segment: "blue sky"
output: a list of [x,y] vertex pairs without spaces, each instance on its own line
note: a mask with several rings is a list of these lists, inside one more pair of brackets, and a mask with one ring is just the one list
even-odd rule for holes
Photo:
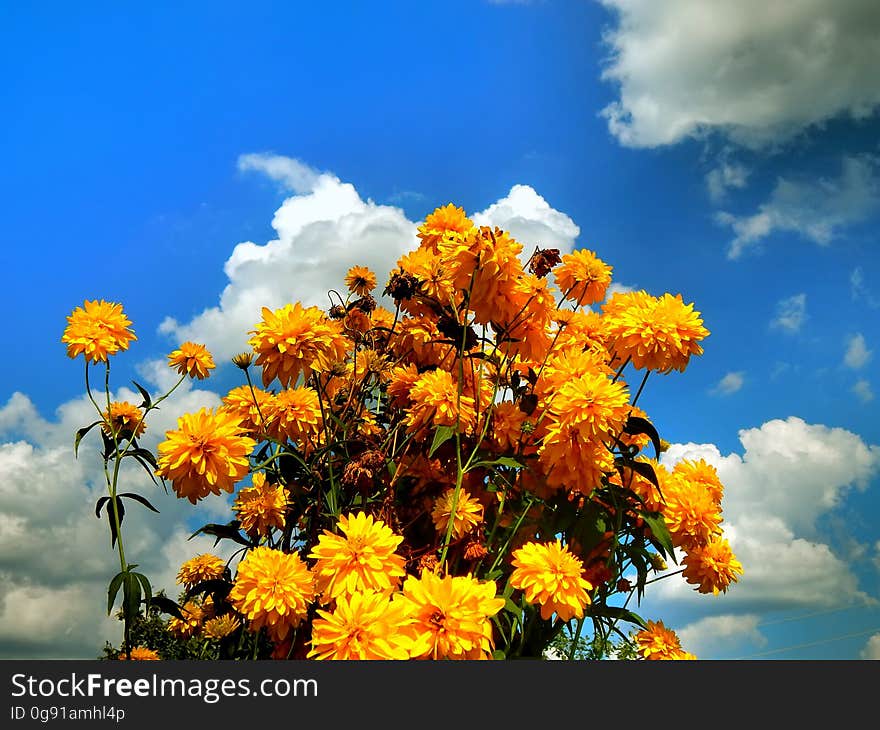
[[[60,338],[67,314],[87,297],[122,301],[139,338],[113,365],[118,388],[135,378],[161,388],[155,366],[186,335],[199,335],[220,354],[235,350],[227,335],[248,318],[247,294],[262,284],[268,297],[315,298],[358,256],[390,266],[414,223],[447,201],[510,226],[524,243],[592,248],[613,267],[618,285],[681,294],[701,312],[711,335],[687,372],[652,378],[641,403],[679,457],[700,453],[716,461],[726,482],[732,538],[748,574],[721,599],[698,596],[682,583],[645,600],[641,613],[671,624],[704,658],[880,658],[880,535],[871,516],[880,505],[880,427],[875,416],[880,313],[880,134],[877,36],[880,14],[871,1],[792,3],[772,14],[765,3],[685,0],[666,3],[597,1],[469,2],[155,4],[140,9],[99,2],[0,5],[2,206],[5,285],[0,295],[15,327],[14,348],[0,363],[6,392],[0,395],[0,656],[93,655],[94,637],[116,628],[97,621],[86,586],[106,580],[106,544],[78,527],[100,485],[83,459],[68,464],[73,429],[86,423],[81,367],[66,358]],[[185,540],[193,514],[166,499],[162,534],[131,520],[154,574],[166,576],[196,548]],[[216,378],[182,393],[174,408],[211,404],[238,376],[224,365]],[[29,644],[21,605],[47,611],[61,600],[72,608]],[[304,219],[326,222],[330,238],[317,265],[300,230]],[[63,546],[69,564],[33,556],[44,544]],[[352,237],[343,220],[373,224],[386,233]],[[285,269],[268,253],[272,240],[290,253]],[[224,507],[202,507],[198,519]]]

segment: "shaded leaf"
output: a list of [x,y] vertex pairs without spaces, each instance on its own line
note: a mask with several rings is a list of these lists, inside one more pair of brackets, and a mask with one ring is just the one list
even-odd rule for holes
[[213,523],[204,525],[192,534],[188,539],[192,539],[199,534],[205,534],[215,536],[216,539],[214,545],[216,546],[220,539],[230,539],[242,545],[250,547],[251,543],[242,536],[239,530],[240,521],[234,520],[227,524],[219,524]]
[[150,601],[153,607],[158,609],[162,613],[168,614],[182,620],[184,619],[180,606],[174,601],[160,594],[151,597],[151,601]]
[[78,451],[78,447],[83,437],[95,426],[99,424],[103,423],[103,420],[98,420],[87,426],[79,429],[76,432],[74,446],[74,452],[76,458]]
[[454,436],[456,432],[455,427],[442,425],[437,427],[428,455],[429,459],[440,446]]
[[643,628],[647,628],[645,620],[636,613],[620,607],[594,604],[589,611],[592,616],[626,621],[637,625]]
[[152,402],[150,396],[146,389],[136,382],[137,381],[132,380],[133,385],[135,386],[140,393],[143,399],[142,405],[141,403],[139,407],[141,408],[150,409]]
[[110,498],[109,496],[102,496],[97,500],[96,505],[95,511],[96,517],[100,518],[100,514],[101,510],[106,503],[109,502]]
[[126,574],[125,572],[120,572],[115,575],[111,581],[108,588],[108,615],[112,613],[112,608],[119,590],[125,578]]
[[665,558],[672,559],[676,564],[674,549],[671,536],[661,513],[651,513],[643,512],[641,514],[651,533],[650,540],[657,548]]
[[635,435],[644,434],[649,436],[654,447],[655,451],[655,455],[658,460],[661,450],[661,446],[659,434],[651,422],[644,418],[636,416],[630,416],[624,428],[624,432],[630,435]]
[[117,496],[122,497],[126,497],[134,500],[142,504],[154,512],[159,513],[159,510],[154,507],[146,498],[138,494],[134,493],[122,493]]

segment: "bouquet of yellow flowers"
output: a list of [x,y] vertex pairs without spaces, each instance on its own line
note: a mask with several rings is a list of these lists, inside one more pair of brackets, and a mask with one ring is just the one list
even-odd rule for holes
[[[612,268],[589,250],[535,249],[527,259],[521,244],[502,229],[475,224],[453,204],[434,210],[418,228],[418,246],[398,260],[380,294],[373,271],[353,265],[327,311],[294,303],[263,311],[248,340],[251,350],[232,358],[244,381],[224,396],[219,407],[182,415],[153,454],[136,443],[147,415],[157,404],[141,386],[143,404],[95,402],[103,435],[108,494],[102,498],[120,558],[120,571],[110,584],[108,609],[122,590],[123,657],[160,657],[153,647],[132,646],[131,625],[147,606],[168,614],[165,631],[200,645],[200,656],[220,658],[439,659],[572,658],[585,638],[599,658],[621,639],[636,658],[693,659],[662,621],[646,621],[633,610],[650,582],[677,574],[703,594],[724,593],[743,571],[722,533],[722,486],[711,464],[685,460],[668,469],[659,461],[666,444],[638,402],[651,372],[683,371],[709,334],[696,310],[678,295],[634,291],[609,294]],[[152,507],[144,496],[117,491],[118,466],[125,456],[136,460],[193,505],[210,495],[235,494],[228,523],[206,525],[196,531],[236,545],[232,558],[198,554],[179,568],[180,600],[153,595],[148,579],[125,560],[121,530],[123,497]],[[135,338],[121,305],[100,300],[73,311],[62,339],[71,357],[85,356],[88,395],[90,366],[104,365]],[[167,358],[182,378],[207,378],[215,363],[204,346],[186,341]],[[668,574],[666,560],[683,566]]]

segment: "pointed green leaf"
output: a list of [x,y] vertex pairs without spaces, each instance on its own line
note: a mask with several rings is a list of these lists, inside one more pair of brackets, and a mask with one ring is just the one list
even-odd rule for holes
[[658,549],[665,558],[672,559],[676,564],[674,549],[671,536],[666,525],[662,514],[642,512],[641,515],[651,531],[651,541]]
[[636,435],[643,434],[648,435],[655,449],[655,454],[658,459],[661,451],[661,446],[659,434],[651,422],[644,418],[634,416],[630,416],[624,428],[624,432],[630,435]]
[[79,429],[76,432],[75,439],[74,448],[75,458],[78,454],[78,447],[83,437],[95,426],[104,422],[102,420],[98,420],[87,426]]
[[112,608],[119,590],[127,573],[121,572],[115,575],[109,584],[108,593],[108,615],[112,613]]
[[117,496],[122,497],[126,497],[134,500],[142,504],[154,512],[159,513],[159,510],[154,507],[146,498],[138,494],[134,493],[122,493]]
[[448,426],[438,426],[435,432],[431,447],[428,454],[429,457],[433,456],[434,452],[444,443],[448,440],[453,437],[456,431],[454,427]]
[[138,407],[142,408],[149,409],[152,403],[150,396],[147,390],[137,382],[133,380],[131,381],[138,390],[143,398],[143,403]]

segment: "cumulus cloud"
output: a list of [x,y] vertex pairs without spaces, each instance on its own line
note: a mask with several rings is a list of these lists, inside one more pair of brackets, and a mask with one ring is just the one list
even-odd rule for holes
[[731,228],[735,236],[728,246],[728,259],[738,259],[747,251],[755,249],[767,238],[777,232],[795,233],[819,245],[828,246],[840,233],[841,229],[864,220],[880,206],[880,177],[877,172],[877,160],[871,155],[843,157],[839,175],[833,178],[799,179],[778,178],[769,199],[760,205],[754,213],[736,216],[724,210],[716,214],[716,222]]
[[874,0],[783,0],[768,3],[763,0],[665,0],[601,0],[613,13],[613,23],[603,37],[610,52],[601,78],[615,85],[620,96],[603,110],[610,131],[624,146],[655,147],[717,132],[735,143],[756,147],[783,142],[837,117],[863,119],[872,115],[880,104],[880,10]]
[[858,302],[865,304],[871,308],[875,308],[880,307],[880,301],[874,296],[865,283],[863,271],[861,267],[855,267],[851,273],[850,278],[850,290],[852,300]]
[[836,508],[851,490],[865,490],[880,471],[880,446],[867,444],[857,435],[844,429],[809,423],[795,417],[768,421],[760,427],[739,431],[742,452],[723,455],[714,444],[672,444],[661,460],[668,467],[683,459],[704,459],[715,466],[725,489],[722,503],[725,533],[745,572],[726,594],[710,599],[694,591],[692,586],[677,578],[660,581],[649,599],[663,606],[667,601],[694,609],[732,613],[757,613],[774,608],[815,606],[825,608],[841,604],[870,602],[846,560],[840,557],[817,530],[817,521]]
[[806,307],[806,293],[801,293],[779,301],[777,305],[775,318],[770,323],[771,328],[778,329],[792,333],[799,332],[807,318]]
[[852,390],[854,394],[864,403],[869,403],[875,398],[870,382],[865,379],[860,379],[853,385]]
[[847,340],[846,351],[844,357],[844,364],[848,367],[854,369],[862,369],[870,360],[874,351],[868,349],[864,336],[859,332],[850,336]]
[[[62,404],[52,419],[43,419],[27,396],[16,392],[0,410],[0,438],[16,435],[0,445],[0,658],[92,658],[100,655],[105,639],[119,645],[122,624],[106,615],[106,585],[119,568],[117,553],[111,548],[106,520],[95,518],[95,500],[107,493],[99,453],[100,438],[95,428],[82,441],[77,459],[73,452],[73,435],[76,429],[97,419],[94,408],[85,396]],[[162,512],[159,516],[132,503],[126,513],[123,528],[127,558],[150,578],[155,590],[165,589],[168,595],[177,597],[176,570],[182,561],[200,552],[210,551],[213,540],[198,538],[188,543],[188,520],[212,521],[226,512],[224,500],[218,497],[197,508],[156,486],[138,466],[121,471],[120,486],[145,496]],[[152,450],[167,430],[175,426],[178,413],[218,404],[219,398],[209,391],[194,390],[188,381],[151,416],[141,444]],[[140,403],[139,394],[122,387],[110,397]]]
[[[327,291],[341,288],[345,273],[354,264],[369,266],[379,277],[378,295],[397,259],[416,245],[417,222],[409,221],[401,208],[363,200],[354,186],[327,172],[320,172],[297,160],[276,155],[249,154],[239,160],[241,170],[261,172],[282,183],[292,193],[276,211],[272,223],[277,237],[266,243],[243,242],[235,246],[224,267],[228,280],[217,305],[208,308],[184,324],[169,316],[161,324],[160,331],[181,341],[189,339],[204,343],[220,362],[247,348],[248,332],[260,321],[262,307],[277,308],[294,301],[326,308],[331,304]],[[536,245],[570,251],[580,230],[568,216],[554,209],[529,186],[515,184],[508,195],[472,217],[478,224],[503,226],[523,244],[526,258]]]
[[880,632],[871,636],[866,644],[863,648],[860,654],[860,658],[864,660],[880,660]]
[[716,385],[711,390],[712,393],[722,395],[730,395],[737,392],[743,387],[745,380],[745,375],[743,371],[734,371],[724,375]]
[[681,640],[684,649],[696,655],[700,659],[708,659],[725,653],[733,649],[739,650],[745,644],[759,649],[767,644],[767,638],[758,630],[759,616],[752,614],[725,614],[723,615],[706,617],[687,625],[676,632]]

